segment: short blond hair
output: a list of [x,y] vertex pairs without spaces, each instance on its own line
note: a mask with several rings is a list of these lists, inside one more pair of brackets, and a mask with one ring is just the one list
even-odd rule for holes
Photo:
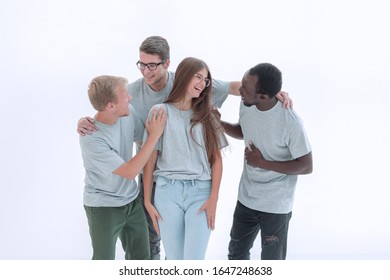
[[109,102],[117,102],[117,89],[121,86],[126,87],[128,82],[126,78],[106,75],[102,75],[94,78],[90,83],[88,89],[88,93],[89,99],[93,107],[98,111],[103,111],[106,107]]

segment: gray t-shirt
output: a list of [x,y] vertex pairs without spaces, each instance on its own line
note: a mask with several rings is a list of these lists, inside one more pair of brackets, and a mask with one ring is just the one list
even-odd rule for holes
[[[145,124],[149,112],[152,106],[154,105],[163,103],[167,98],[172,89],[174,80],[174,72],[169,72],[168,81],[166,87],[162,91],[158,92],[153,91],[145,82],[143,77],[128,85],[128,93],[132,98],[131,103],[136,109],[140,115]],[[213,105],[219,108],[223,103],[226,99],[229,93],[230,87],[230,82],[227,82],[213,79],[212,99],[211,102]]]
[[[152,107],[152,109],[162,106],[167,113],[167,123],[165,127],[164,132],[156,146],[156,150],[160,151],[157,161],[156,169],[154,173],[155,176],[162,176],[170,179],[207,180],[211,180],[211,169],[206,152],[202,126],[199,124],[193,128],[193,134],[195,142],[190,132],[191,127],[190,120],[193,113],[192,110],[182,111],[176,108],[171,104],[160,104]],[[221,148],[226,147],[228,143],[221,129],[220,136]],[[145,140],[148,134],[145,132]]]
[[132,158],[133,152],[133,142],[138,141],[142,141],[144,130],[144,125],[139,115],[131,105],[129,105],[130,115],[128,116],[119,118],[115,124],[109,125],[95,121],[98,130],[90,135],[80,136],[80,144],[85,171],[84,205],[95,207],[117,207],[125,205],[134,200],[137,196],[139,192],[136,181],[127,179],[113,173],[118,167]]
[[[307,137],[301,120],[294,110],[283,108],[280,101],[271,109],[267,111],[259,111],[256,106],[246,107],[241,101],[239,122],[244,136],[245,146],[249,148],[249,142],[252,142],[261,152],[266,160],[277,161],[285,161],[292,160],[305,155],[311,151],[311,147]],[[244,166],[239,186],[238,200],[244,205],[249,208],[259,211],[271,213],[289,213],[292,209],[295,190],[297,179],[297,175],[289,175],[250,166],[244,161]]]

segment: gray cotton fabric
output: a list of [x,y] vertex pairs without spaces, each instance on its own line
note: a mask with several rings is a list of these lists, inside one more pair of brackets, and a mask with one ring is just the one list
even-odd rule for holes
[[[191,126],[190,121],[192,114],[192,110],[182,111],[176,108],[171,104],[160,104],[153,107],[151,110],[163,107],[167,113],[167,123],[163,134],[155,148],[159,151],[156,169],[154,173],[155,176],[162,176],[170,179],[201,180],[211,180],[211,169],[206,152],[201,124],[196,125],[193,129],[194,140],[192,137],[190,131]],[[227,141],[222,131],[220,129],[221,149],[228,145]],[[148,136],[146,132],[144,139]]]
[[[241,101],[239,122],[244,136],[245,146],[248,147],[251,141],[261,152],[266,160],[277,161],[286,161],[295,159],[305,155],[311,152],[311,147],[309,142],[301,119],[294,110],[283,108],[282,103],[278,102],[273,108],[267,111],[259,111],[256,106],[246,107]],[[239,186],[238,200],[248,208],[263,212],[284,214],[290,212],[292,208],[297,180],[297,175],[288,175],[272,171],[250,166],[244,161],[244,167]]]
[[130,115],[128,116],[119,118],[115,124],[109,125],[95,121],[98,130],[90,135],[82,136],[79,138],[85,171],[84,205],[94,207],[118,207],[128,204],[136,198],[139,192],[136,181],[127,179],[113,173],[118,167],[132,158],[133,154],[133,143],[143,141],[144,126],[140,117],[133,107],[129,104]]
[[[143,77],[128,85],[128,93],[132,98],[131,103],[136,109],[140,115],[145,124],[149,112],[152,107],[157,104],[162,104],[167,98],[172,89],[175,76],[173,72],[169,72],[168,81],[166,87],[162,91],[158,92],[153,91],[145,82]],[[230,82],[222,81],[213,79],[212,99],[211,102],[214,106],[220,108],[223,103],[229,95],[230,86]]]

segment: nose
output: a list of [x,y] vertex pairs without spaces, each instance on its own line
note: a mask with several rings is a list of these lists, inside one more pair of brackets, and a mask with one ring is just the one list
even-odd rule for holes
[[132,96],[128,95],[128,102],[129,104],[132,99]]
[[142,70],[140,70],[143,76],[144,76],[150,72],[152,71],[148,69],[150,68],[146,67]]

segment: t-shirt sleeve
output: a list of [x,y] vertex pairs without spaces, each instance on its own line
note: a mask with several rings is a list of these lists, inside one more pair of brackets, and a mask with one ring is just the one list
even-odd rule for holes
[[218,137],[219,139],[220,149],[222,149],[228,146],[229,144],[226,136],[225,135],[223,128],[219,120],[214,116],[213,119],[216,125]]
[[[151,119],[153,110],[157,110],[157,111],[162,107],[164,108],[166,113],[167,113],[166,106],[163,104],[156,104],[158,105],[154,105],[150,110],[148,114],[148,120],[150,120]],[[159,139],[154,149],[159,151],[160,149],[161,151],[162,140],[163,134]],[[144,130],[143,139],[143,143],[145,143],[149,135],[146,128]]]
[[311,152],[311,146],[308,139],[306,132],[303,126],[302,120],[298,120],[292,124],[290,132],[287,137],[286,142],[294,159],[301,157]]
[[85,168],[95,173],[101,173],[107,175],[112,175],[112,172],[124,163],[124,161],[115,151],[111,149],[107,142],[103,139],[87,135],[80,138],[80,142],[82,154],[83,159]]
[[229,82],[213,79],[212,81],[212,85],[211,102],[214,106],[220,108],[229,95],[230,87],[230,82]]

